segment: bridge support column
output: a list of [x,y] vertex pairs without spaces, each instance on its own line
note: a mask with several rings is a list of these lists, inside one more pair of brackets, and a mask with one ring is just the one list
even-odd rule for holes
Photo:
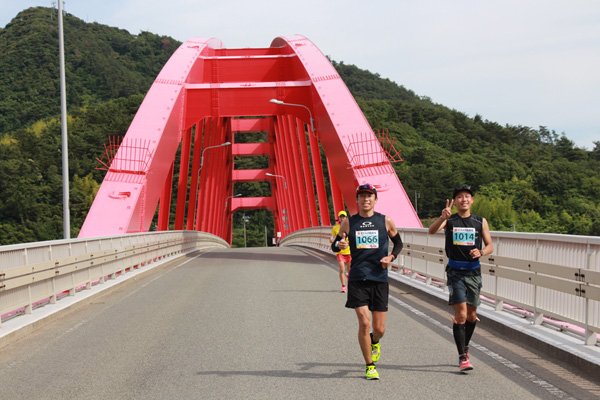
[[328,203],[325,186],[323,170],[321,162],[320,163],[321,157],[318,141],[314,134],[309,135],[309,141],[315,179],[315,183],[317,190],[317,194],[319,205],[319,210],[321,218],[321,225],[326,226],[332,225],[329,214]]
[[337,213],[340,211],[345,210],[344,205],[344,200],[339,186],[334,174],[332,172],[329,160],[327,160],[328,169],[331,186],[331,192],[334,209],[334,219],[337,219]]
[[186,204],[187,188],[189,173],[189,166],[191,146],[192,127],[184,131],[181,148],[181,156],[179,176],[177,195],[177,202],[175,222],[175,230],[183,230],[186,211]]
[[171,196],[173,179],[174,161],[169,171],[160,199],[159,211],[158,220],[158,224],[157,231],[165,231],[169,230],[169,220],[171,204]]

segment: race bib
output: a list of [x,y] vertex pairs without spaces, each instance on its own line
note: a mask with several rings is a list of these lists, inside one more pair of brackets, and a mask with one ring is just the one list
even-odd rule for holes
[[356,231],[356,249],[368,249],[379,248],[379,232],[376,230],[369,230],[365,231]]
[[476,232],[475,228],[464,228],[455,227],[453,230],[453,244],[460,246],[475,246]]

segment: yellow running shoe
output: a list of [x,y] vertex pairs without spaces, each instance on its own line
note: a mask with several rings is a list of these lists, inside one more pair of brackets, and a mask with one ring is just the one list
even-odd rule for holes
[[369,380],[380,380],[379,375],[376,369],[375,365],[368,365],[365,367],[366,371],[366,379]]

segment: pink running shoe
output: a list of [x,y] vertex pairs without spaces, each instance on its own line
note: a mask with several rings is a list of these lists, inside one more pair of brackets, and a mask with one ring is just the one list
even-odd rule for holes
[[342,286],[341,293],[346,293],[347,291],[347,290],[346,286]]
[[459,368],[461,372],[466,371],[472,370],[473,369],[473,365],[470,362],[470,360],[468,356],[464,355],[459,358]]

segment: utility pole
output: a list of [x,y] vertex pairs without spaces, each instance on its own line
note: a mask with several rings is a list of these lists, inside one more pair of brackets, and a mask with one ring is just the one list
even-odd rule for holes
[[250,218],[244,214],[242,217],[243,222],[244,234],[244,247],[247,247],[246,240],[246,223],[248,222]]
[[420,192],[419,192],[415,190],[415,211],[417,214],[418,216],[418,198],[420,198]]
[[58,0],[58,14],[59,36],[59,54],[60,76],[61,111],[61,128],[62,150],[62,173],[63,195],[63,233],[64,239],[70,239],[70,217],[69,202],[68,147],[67,125],[66,94],[65,64],[64,59],[64,46],[63,23],[63,9],[62,11],[63,0]]

